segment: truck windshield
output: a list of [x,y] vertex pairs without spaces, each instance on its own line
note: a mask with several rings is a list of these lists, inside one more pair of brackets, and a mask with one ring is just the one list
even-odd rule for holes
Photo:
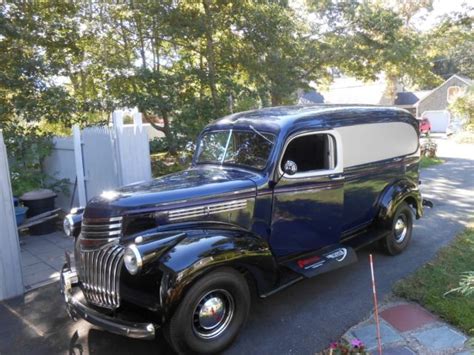
[[230,165],[245,167],[258,170],[263,170],[266,166],[269,155],[274,144],[275,136],[271,134],[257,131],[255,128],[251,127],[252,131],[241,131],[232,129],[228,130],[212,131],[203,135],[198,145],[197,158],[196,160],[197,164],[207,164]]

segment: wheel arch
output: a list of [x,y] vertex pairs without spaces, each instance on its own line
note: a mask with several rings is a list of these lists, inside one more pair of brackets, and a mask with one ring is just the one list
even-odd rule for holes
[[383,226],[390,226],[390,223],[399,205],[403,202],[407,203],[414,211],[417,219],[421,218],[423,214],[422,200],[418,185],[410,180],[404,179],[405,180],[400,180],[386,187],[379,198],[378,207],[377,222]]
[[264,294],[274,287],[278,276],[278,268],[275,260],[266,241],[260,237],[251,233],[237,230],[209,230],[182,241],[160,259],[160,267],[164,273],[160,285],[160,301],[164,319],[168,319],[172,315],[183,296],[193,285],[206,275],[220,268],[227,267],[238,271],[245,277],[250,289],[256,289],[258,294]]

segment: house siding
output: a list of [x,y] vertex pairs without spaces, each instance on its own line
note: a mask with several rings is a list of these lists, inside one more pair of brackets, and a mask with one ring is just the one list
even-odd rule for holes
[[421,116],[425,111],[442,110],[446,110],[448,106],[447,98],[447,94],[448,88],[452,86],[467,87],[468,85],[466,82],[455,76],[453,76],[445,82],[439,87],[435,89],[431,93],[418,103],[417,108],[417,117]]

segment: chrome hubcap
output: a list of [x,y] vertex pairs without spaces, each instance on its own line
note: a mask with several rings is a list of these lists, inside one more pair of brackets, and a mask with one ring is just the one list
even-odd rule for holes
[[399,216],[397,220],[394,227],[395,241],[395,242],[400,243],[404,241],[407,234],[408,229],[405,216]]
[[230,293],[225,290],[215,290],[208,293],[198,302],[193,315],[193,331],[200,337],[206,339],[215,338],[225,331],[228,326],[229,325],[234,313],[234,301]]

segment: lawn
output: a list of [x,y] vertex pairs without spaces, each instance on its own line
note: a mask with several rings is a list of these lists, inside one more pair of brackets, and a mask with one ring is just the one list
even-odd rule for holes
[[446,295],[447,292],[459,286],[460,277],[463,272],[470,271],[474,271],[474,228],[470,227],[463,232],[448,246],[440,250],[436,258],[419,269],[411,276],[395,284],[394,289],[395,294],[404,298],[415,301],[437,314],[442,318],[461,329],[471,336],[474,335],[474,294],[467,296],[454,292]]
[[422,156],[420,160],[420,166],[421,168],[425,168],[436,165],[444,163],[445,162],[441,159],[436,157],[426,157]]

